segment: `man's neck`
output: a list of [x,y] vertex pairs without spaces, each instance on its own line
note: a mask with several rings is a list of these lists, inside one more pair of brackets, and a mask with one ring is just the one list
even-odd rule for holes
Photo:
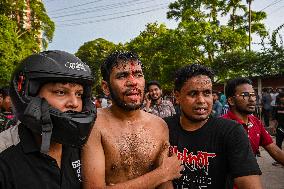
[[241,120],[246,124],[248,123],[248,114],[243,113],[239,112],[234,109],[231,109],[231,111],[232,111],[235,116],[236,114],[236,118],[237,117]]
[[50,156],[55,159],[60,169],[61,166],[62,152],[62,144],[57,143],[53,142],[51,142],[50,147],[48,154]]
[[116,117],[122,120],[137,120],[138,116],[140,116],[140,112],[141,113],[140,109],[128,111],[114,104],[110,107],[109,108],[110,112]]
[[192,121],[188,119],[183,115],[181,115],[180,118],[180,123],[183,129],[187,131],[194,131],[200,129],[208,120],[207,118],[206,120],[197,122],[198,121]]

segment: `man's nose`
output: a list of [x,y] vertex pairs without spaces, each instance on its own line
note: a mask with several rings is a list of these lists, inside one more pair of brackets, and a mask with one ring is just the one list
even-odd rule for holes
[[205,99],[203,95],[201,94],[200,93],[197,97],[197,102],[201,103],[205,103]]
[[82,103],[81,99],[79,98],[74,94],[70,95],[68,98],[68,102],[67,100],[66,106],[68,109],[75,110],[80,106],[80,103]]
[[137,79],[132,75],[130,75],[127,80],[127,83],[125,84],[130,85],[137,85]]

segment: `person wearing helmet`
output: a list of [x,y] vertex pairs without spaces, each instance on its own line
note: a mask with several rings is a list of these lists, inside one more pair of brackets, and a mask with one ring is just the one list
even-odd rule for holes
[[21,123],[18,126],[18,130],[20,141],[17,145],[12,145],[0,154],[0,188],[11,189],[9,188],[18,189],[22,188],[29,189],[39,188],[52,189],[74,189],[81,188],[81,174],[80,149],[87,139],[96,117],[96,112],[91,100],[91,88],[93,81],[89,67],[79,59],[73,55],[62,51],[45,51],[28,57],[17,67],[12,77],[10,88],[10,94],[15,111],[15,115]]
[[98,109],[98,116],[89,138],[82,152],[82,167],[83,185],[85,189],[98,188],[129,188],[133,189],[138,188],[155,188],[159,186],[172,185],[168,181],[181,176],[180,172],[183,168],[180,161],[174,156],[168,157],[169,150],[168,131],[166,124],[162,119],[152,114],[146,112],[140,109],[143,102],[145,81],[142,69],[142,65],[137,55],[131,52],[113,52],[106,60],[101,68],[103,78],[102,85],[105,94],[111,97],[113,103],[110,107]]

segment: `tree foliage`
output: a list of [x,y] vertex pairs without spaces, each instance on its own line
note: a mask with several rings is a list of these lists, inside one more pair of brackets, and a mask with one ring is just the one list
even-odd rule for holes
[[[29,1],[29,6],[27,5],[27,1],[23,0],[11,1],[13,0],[5,0],[0,2],[0,26],[1,24],[0,33],[0,61],[1,65],[0,72],[0,86],[8,85],[12,72],[14,68],[21,60],[34,52],[40,51],[40,43],[46,48],[48,43],[52,40],[54,29],[54,23],[50,19],[46,13],[45,9],[41,1]],[[30,8],[30,12],[27,11],[28,7]],[[31,18],[28,21],[27,18]],[[30,13],[30,16],[27,14]]]
[[[161,82],[163,88],[167,91],[171,91],[173,87],[174,74],[177,69],[187,64],[197,63],[204,64],[213,68],[217,76],[215,80],[221,82],[239,76],[256,76],[283,73],[283,45],[281,36],[279,32],[284,26],[279,27],[270,37],[267,32],[265,26],[262,22],[266,16],[265,12],[252,11],[252,32],[259,36],[264,40],[269,38],[269,47],[265,47],[261,52],[250,52],[247,50],[249,42],[248,29],[248,11],[247,6],[240,0],[194,0],[190,1],[184,0],[177,0],[169,5],[168,18],[175,19],[178,23],[177,29],[169,29],[163,24],[151,23],[147,24],[145,30],[141,32],[138,36],[125,44],[116,45],[108,41],[101,39],[97,39],[82,46],[77,53],[79,57],[90,64],[96,72],[99,68],[100,62],[114,49],[125,49],[134,51],[138,53],[144,66],[144,72],[146,81],[153,80],[157,80]],[[221,22],[222,17],[227,17],[227,22]],[[100,74],[96,73],[98,79]]]
[[0,86],[3,86],[8,84],[10,80],[11,74],[13,71],[17,63],[18,63],[24,58],[30,54],[32,53],[32,49],[38,44],[34,43],[36,42],[32,43],[32,39],[28,44],[26,40],[19,37],[17,31],[17,27],[16,23],[5,16],[1,15],[0,16],[0,50],[0,61],[1,65],[0,70]]
[[42,2],[37,0],[5,0],[0,2],[0,15],[5,15],[13,21],[17,23],[17,32],[19,37],[24,38],[28,40],[35,40],[38,44],[38,46],[42,44],[44,49],[47,47],[48,43],[52,41],[53,35],[55,28],[54,22],[50,19],[46,12],[45,8]]

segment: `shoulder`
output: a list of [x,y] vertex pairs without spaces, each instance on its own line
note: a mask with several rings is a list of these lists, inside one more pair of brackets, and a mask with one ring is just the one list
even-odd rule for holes
[[158,126],[153,128],[158,128],[163,130],[166,129],[167,129],[167,125],[165,121],[161,118],[153,114],[143,111],[141,111],[142,115],[142,118],[145,124],[146,125],[151,126],[153,125]]
[[208,125],[209,123],[209,128],[211,128],[217,131],[224,132],[235,132],[235,130],[238,130],[244,128],[241,125],[234,120],[228,119],[221,117],[217,117],[219,118],[210,118],[207,123]]
[[253,122],[254,125],[257,124],[257,126],[263,126],[261,121],[255,116],[254,115],[250,115],[248,116],[250,121]]
[[175,126],[178,125],[180,120],[179,118],[181,117],[177,114],[175,114],[175,115],[167,117],[164,118],[164,122],[165,121],[167,125],[170,130],[177,127]]
[[227,127],[237,125],[239,124],[235,121],[230,119],[228,119],[224,117],[219,117],[217,118],[213,118],[209,119],[209,123],[210,122],[213,124],[217,125],[221,127]]
[[18,145],[13,145],[6,149],[2,152],[0,154],[0,160],[1,164],[9,163],[8,164],[10,163],[8,162],[18,162],[21,157],[22,157],[23,153],[21,150],[21,148],[20,144],[16,144]]

